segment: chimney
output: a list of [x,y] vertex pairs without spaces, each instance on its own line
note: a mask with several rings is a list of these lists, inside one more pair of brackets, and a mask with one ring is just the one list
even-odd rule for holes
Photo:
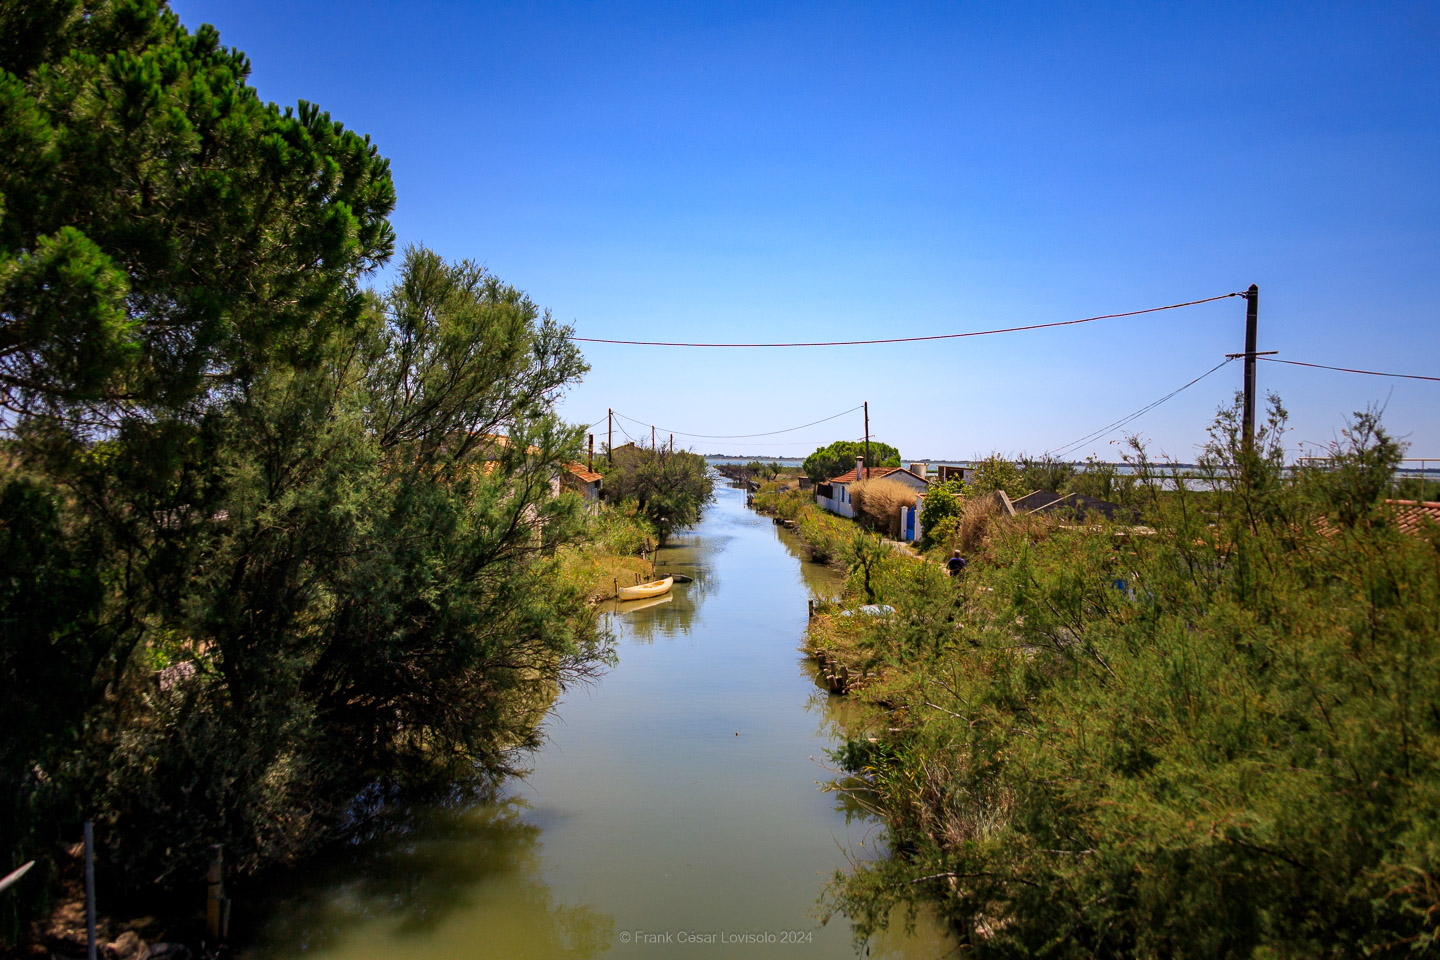
[[592,433],[588,435],[588,444],[587,471],[594,473],[593,472],[593,460],[594,434]]
[[857,454],[856,461],[856,478],[858,482],[864,479],[864,457]]

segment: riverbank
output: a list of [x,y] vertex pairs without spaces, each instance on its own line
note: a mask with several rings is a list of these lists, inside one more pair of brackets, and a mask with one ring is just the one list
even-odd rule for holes
[[1152,534],[1137,538],[1108,523],[1077,525],[1031,516],[995,521],[962,577],[880,551],[849,577],[838,603],[810,622],[808,645],[873,675],[846,697],[868,716],[868,734],[851,738],[837,756],[855,779],[836,786],[886,817],[892,853],[837,878],[826,903],[864,932],[884,926],[892,909],[914,897],[929,903],[976,956],[1113,956],[1394,955],[1436,943],[1434,889],[1411,878],[1440,876],[1440,830],[1430,815],[1440,784],[1440,724],[1410,719],[1440,700],[1440,657],[1430,627],[1440,615],[1439,531],[1408,533],[1386,513],[1383,457],[1360,450],[1338,468],[1282,483],[1275,465],[1255,465],[1253,481],[1196,494],[1156,486],[1139,491]]
[[[545,723],[546,742],[532,758],[532,769],[485,802],[434,804],[408,811],[395,827],[335,851],[333,858],[274,886],[263,929],[244,955],[259,960],[363,960],[400,955],[425,960],[463,955],[653,958],[656,948],[640,934],[716,934],[712,941],[691,940],[710,957],[749,957],[771,941],[741,942],[738,935],[773,936],[776,952],[795,959],[851,956],[851,929],[839,920],[821,926],[814,907],[827,878],[874,853],[876,824],[859,805],[817,789],[826,752],[843,743],[851,703],[815,687],[811,668],[794,650],[806,622],[806,598],[838,591],[840,576],[831,568],[808,562],[794,537],[745,508],[742,490],[721,486],[700,523],[657,550],[657,569],[691,574],[662,604],[618,604],[608,623],[618,639],[619,663],[594,683],[565,693]],[[868,944],[872,956],[932,960],[948,953],[942,931],[924,919],[915,931],[874,937]]]

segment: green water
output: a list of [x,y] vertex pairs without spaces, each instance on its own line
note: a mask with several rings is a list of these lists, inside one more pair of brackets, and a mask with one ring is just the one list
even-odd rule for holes
[[[854,858],[870,857],[882,836],[878,826],[817,785],[831,777],[822,752],[837,741],[846,705],[819,690],[800,652],[808,595],[836,591],[835,573],[804,561],[792,536],[744,507],[743,492],[723,486],[700,524],[658,555],[661,570],[694,576],[663,602],[640,601],[611,608],[610,620],[619,640],[620,664],[595,685],[569,690],[547,720],[548,743],[533,759],[533,773],[508,784],[495,802],[459,802],[416,810],[404,829],[350,846],[268,907],[260,942],[245,952],[248,957],[389,958],[731,957],[840,958],[854,955],[844,917],[820,927],[814,906],[824,881]],[[924,923],[916,934],[870,943],[871,956],[929,958],[947,954],[945,938]]]

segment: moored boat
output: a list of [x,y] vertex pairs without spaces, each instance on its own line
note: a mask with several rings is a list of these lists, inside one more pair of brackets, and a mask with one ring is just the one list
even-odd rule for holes
[[618,587],[618,599],[623,600],[633,600],[644,599],[661,595],[670,592],[674,582],[673,576],[662,579],[634,585]]

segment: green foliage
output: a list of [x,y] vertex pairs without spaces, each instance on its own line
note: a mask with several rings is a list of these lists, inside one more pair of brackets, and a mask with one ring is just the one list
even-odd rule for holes
[[761,490],[754,495],[753,506],[757,511],[789,520],[798,520],[802,511],[808,506],[813,506],[815,501],[813,490],[803,490],[792,487],[787,489]]
[[927,545],[935,541],[940,530],[947,520],[959,519],[963,503],[964,484],[956,477],[941,484],[932,484],[923,497],[919,517],[922,534],[922,542]]
[[993,453],[982,460],[974,462],[966,472],[965,491],[968,496],[975,496],[1001,490],[1013,499],[1024,495],[1030,491],[1025,488],[1025,476],[1016,464],[998,453]]
[[[106,889],[139,891],[193,881],[217,841],[239,876],[304,853],[345,823],[351,798],[375,783],[416,788],[499,772],[536,737],[537,722],[558,686],[592,673],[611,656],[580,584],[560,571],[559,548],[587,535],[579,497],[555,488],[557,465],[578,455],[580,432],[557,419],[552,400],[587,369],[565,331],[520,292],[470,262],[448,263],[426,249],[408,250],[396,284],[383,297],[361,291],[362,278],[393,252],[389,166],[373,145],[307,103],[281,111],[245,85],[250,64],[206,26],[191,34],[155,0],[0,4],[0,365],[7,445],[0,475],[0,671],[9,693],[0,706],[0,850],[49,858],[86,817],[98,821]],[[41,886],[30,882],[0,900],[5,938],[13,938]]]
[[751,476],[765,480],[772,480],[780,476],[784,469],[778,462],[767,463],[755,460],[746,464],[743,469]]
[[1391,496],[1397,499],[1402,499],[1429,502],[1440,500],[1440,481],[1421,477],[1404,477],[1398,479],[1394,482]]
[[1027,493],[1038,490],[1046,490],[1054,492],[1070,492],[1067,487],[1076,472],[1074,463],[1056,460],[1048,455],[1032,457],[1021,454],[1017,461],[1017,467],[1021,476],[1019,486]]
[[245,82],[250,65],[242,53],[224,48],[210,26],[188,34],[174,14],[153,0],[100,0],[0,7],[0,150],[13,161],[0,166],[0,402],[11,410],[50,408],[109,424],[140,409],[197,410],[216,389],[244,389],[274,351],[297,361],[321,348],[332,329],[354,323],[361,308],[355,278],[389,257],[394,237],[386,218],[395,201],[387,163],[372,144],[307,103],[286,111],[262,101]]
[[651,548],[655,532],[646,519],[635,509],[626,510],[623,504],[601,510],[590,519],[587,540],[601,551],[618,556],[638,556]]
[[[864,457],[866,446],[863,441],[836,441],[827,446],[819,448],[806,458],[803,465],[804,474],[817,482],[823,482],[855,469],[856,457]],[[894,447],[872,439],[869,446],[871,459],[867,466],[875,467],[900,465],[899,451]]]
[[697,522],[702,508],[713,499],[713,482],[709,475],[709,467],[703,457],[686,451],[673,452],[644,448],[626,448],[616,452],[613,466],[605,477],[606,498],[615,503],[633,500],[641,512],[655,529],[662,543],[675,530]]
[[1063,492],[1054,487],[1058,492],[1075,493],[1129,506],[1134,503],[1137,490],[1137,482],[1134,474],[1122,474],[1115,465],[1099,461],[1093,457],[1088,457],[1082,470],[1072,475]]
[[798,520],[798,531],[805,542],[813,560],[822,563],[834,563],[843,559],[855,530],[854,522],[812,506],[802,510]]
[[1283,466],[1283,411],[1276,404],[1252,454],[1242,448],[1237,411],[1222,411],[1199,471],[1211,494],[1173,493],[1138,450],[1139,490],[1154,517],[1154,537],[1070,528],[1037,518],[998,527],[991,562],[973,564],[962,582],[942,582],[926,567],[887,582],[882,568],[870,578],[898,615],[864,629],[872,655],[898,668],[864,695],[885,706],[882,742],[847,754],[867,803],[879,804],[891,822],[891,855],[837,879],[829,903],[855,920],[860,938],[885,923],[893,906],[919,897],[929,902],[976,956],[1147,957],[1420,955],[1432,951],[1436,936],[1440,779],[1440,650],[1432,640],[1440,614],[1440,540],[1398,533],[1382,502],[1399,450],[1371,414],[1358,415],[1329,466],[1291,473]]
[[225,842],[228,862],[241,874],[305,853],[342,823],[350,798],[375,781],[421,787],[506,769],[513,749],[535,743],[536,724],[558,684],[587,675],[609,657],[582,592],[560,577],[554,550],[585,533],[579,498],[551,489],[557,464],[578,454],[579,432],[557,421],[549,400],[585,367],[561,329],[517,291],[469,263],[446,264],[427,250],[411,250],[394,289],[313,352],[314,363],[289,362],[278,350],[238,397],[216,387],[206,417],[194,425],[153,416],[98,444],[39,414],[22,421],[15,450],[25,463],[71,494],[66,499],[12,471],[0,495],[14,556],[28,571],[1,600],[0,615],[30,631],[7,632],[4,662],[11,689],[25,690],[13,720],[27,731],[4,756],[6,848],[33,849],[51,829],[67,836],[81,812],[100,821],[111,882],[131,886],[177,882],[200,871],[210,843]]

